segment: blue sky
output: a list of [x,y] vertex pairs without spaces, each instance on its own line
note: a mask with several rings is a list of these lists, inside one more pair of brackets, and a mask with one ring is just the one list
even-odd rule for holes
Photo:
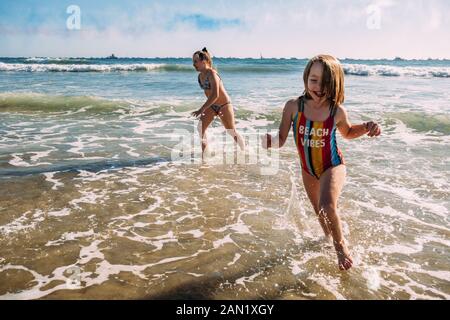
[[[24,0],[19,1],[1,0],[0,5],[0,56],[104,56],[114,53],[118,56],[161,57],[188,57],[195,51],[205,46],[216,56],[229,57],[257,57],[261,54],[266,57],[309,57],[318,53],[329,53],[339,57],[366,58],[392,58],[398,56],[406,58],[450,58],[450,0],[318,0],[314,1],[298,0],[189,0],[152,1],[134,0],[125,1],[45,0],[38,1]],[[69,5],[78,5],[81,13],[79,30],[68,30],[66,22],[70,15],[66,11]]]

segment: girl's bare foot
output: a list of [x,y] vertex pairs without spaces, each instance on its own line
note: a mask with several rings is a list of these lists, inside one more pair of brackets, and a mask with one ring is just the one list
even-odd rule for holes
[[351,268],[353,264],[353,261],[348,250],[347,246],[346,246],[344,241],[340,241],[342,242],[334,242],[334,244],[336,251],[338,259],[338,263],[340,271],[341,270],[347,270]]

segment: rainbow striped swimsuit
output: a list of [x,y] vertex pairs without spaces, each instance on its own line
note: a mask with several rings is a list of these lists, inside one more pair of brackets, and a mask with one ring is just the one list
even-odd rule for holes
[[306,118],[304,114],[304,98],[303,96],[298,99],[298,112],[293,120],[294,138],[301,161],[302,169],[311,175],[319,179],[322,174],[328,169],[344,163],[343,156],[336,143],[336,126],[334,120],[335,107],[330,107],[330,116],[324,121],[312,121]]

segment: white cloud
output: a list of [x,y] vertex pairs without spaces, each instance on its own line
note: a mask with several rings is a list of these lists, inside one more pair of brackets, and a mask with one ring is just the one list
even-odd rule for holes
[[[444,1],[426,1],[406,0],[401,2],[388,0],[361,1],[350,3],[346,1],[320,1],[314,2],[282,1],[238,1],[217,1],[214,5],[206,5],[202,2],[167,3],[155,2],[126,11],[105,7],[103,14],[109,22],[105,27],[94,27],[82,23],[82,31],[56,32],[43,28],[35,35],[0,35],[0,40],[7,46],[0,48],[0,55],[87,56],[104,56],[113,53],[120,56],[190,56],[192,52],[206,46],[217,56],[258,57],[260,53],[268,57],[309,57],[323,51],[341,57],[373,58],[402,56],[408,58],[419,57],[445,57],[450,51],[450,43],[441,40],[449,38],[449,23],[443,19],[442,12],[448,12],[449,4]],[[216,19],[241,20],[244,26],[237,28],[232,26],[210,31],[198,30],[193,23],[180,23],[171,29],[167,27],[180,14],[186,15],[199,14]],[[381,26],[380,30],[369,30],[366,25],[367,17],[366,9],[371,3],[382,7]],[[93,13],[83,12],[88,15]]]

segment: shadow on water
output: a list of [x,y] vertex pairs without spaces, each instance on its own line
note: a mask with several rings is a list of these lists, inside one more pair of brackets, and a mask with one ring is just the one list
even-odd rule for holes
[[44,167],[12,169],[2,169],[0,172],[0,177],[14,177],[32,175],[56,172],[72,172],[85,171],[97,173],[101,171],[117,169],[129,167],[136,167],[150,165],[160,163],[169,162],[171,158],[157,157],[153,157],[151,158],[132,160],[115,160],[107,159],[99,161],[62,165],[53,165]]

